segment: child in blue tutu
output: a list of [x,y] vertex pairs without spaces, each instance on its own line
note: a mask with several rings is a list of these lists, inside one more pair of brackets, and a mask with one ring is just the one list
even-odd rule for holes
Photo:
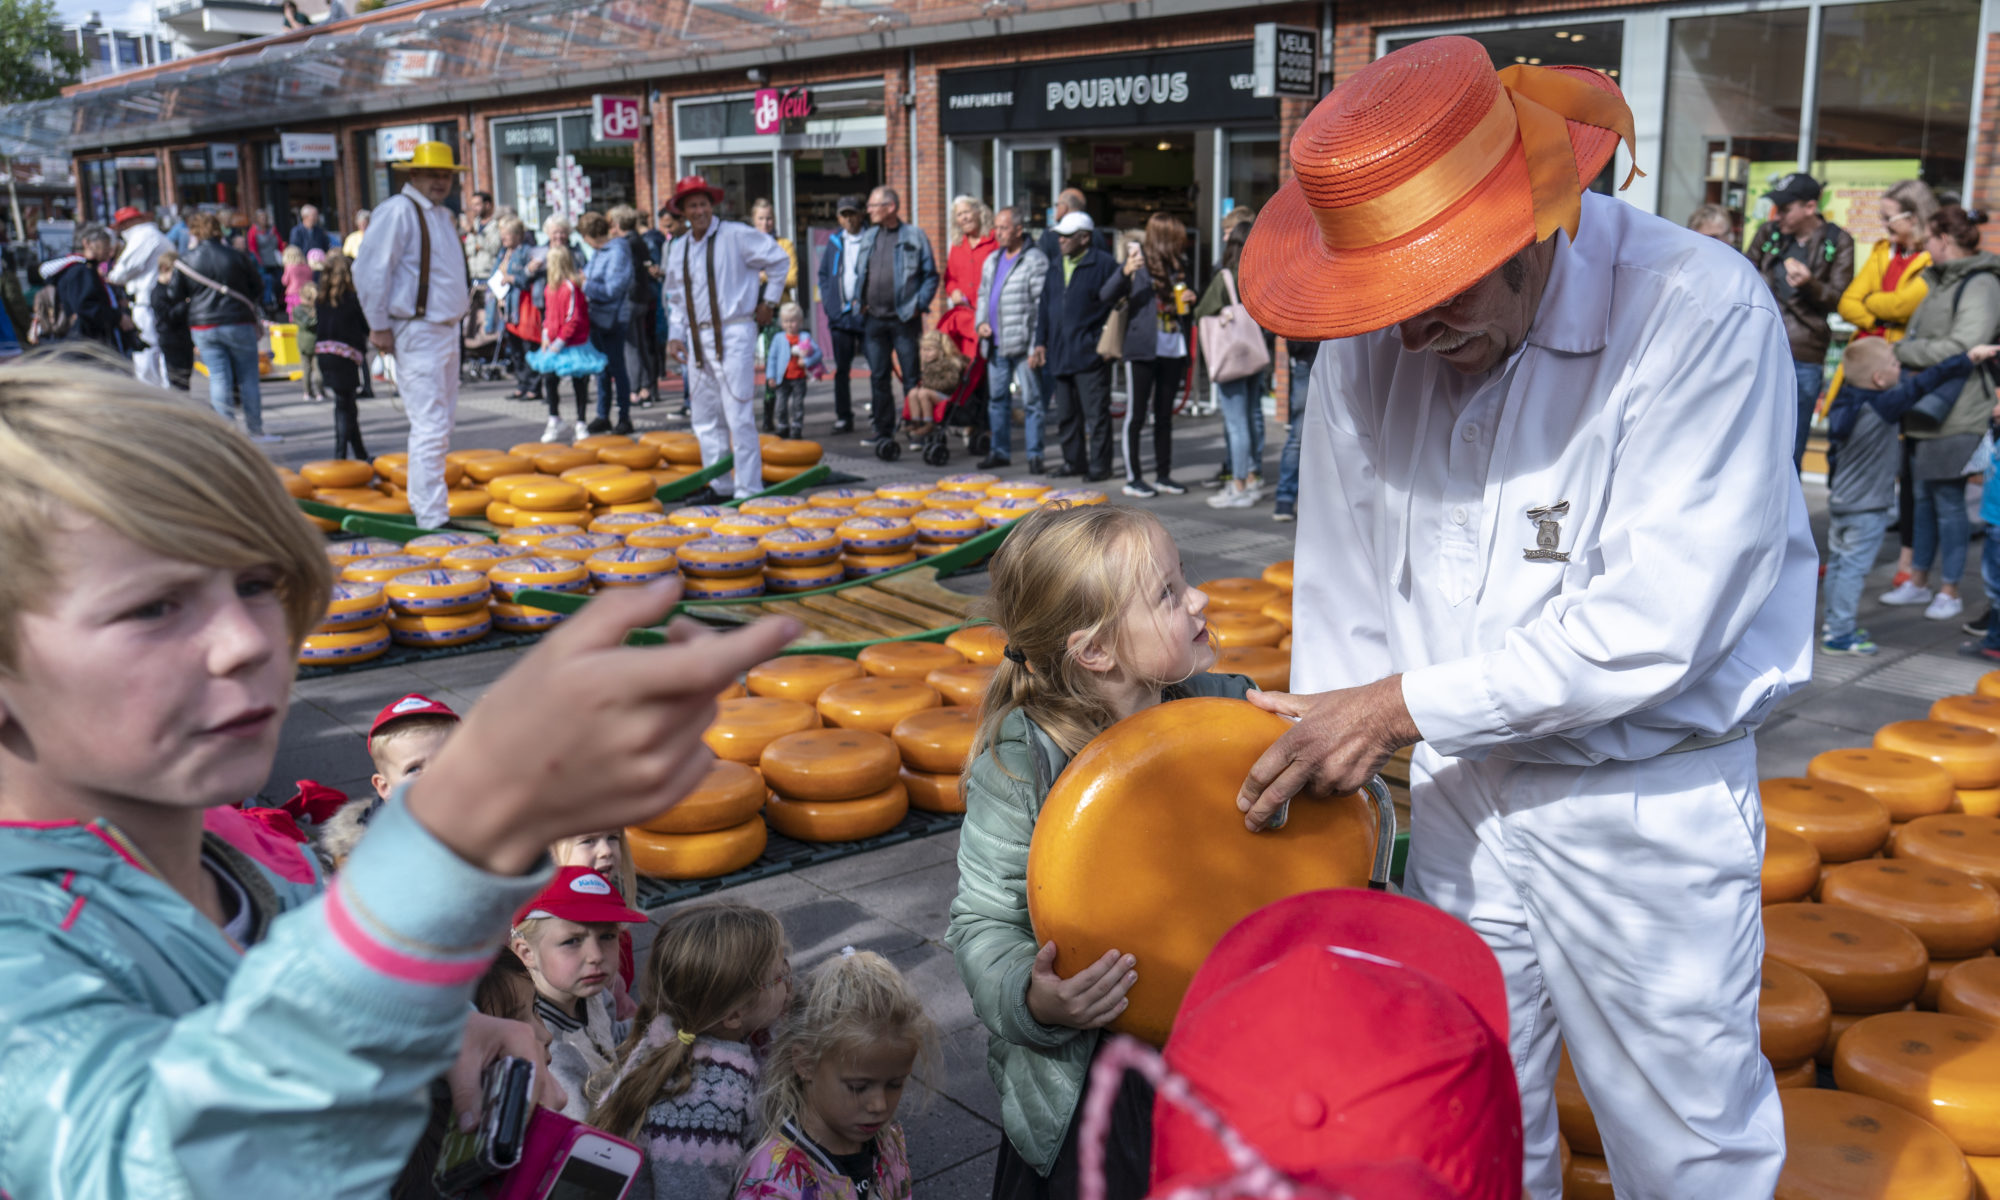
[[587,403],[590,378],[604,370],[605,356],[590,345],[588,306],[583,290],[583,278],[570,251],[562,245],[550,246],[546,259],[546,306],[542,329],[542,348],[527,355],[530,367],[542,374],[549,417],[541,442],[559,442],[564,431],[559,394],[561,378],[571,379],[576,413],[574,428],[577,441],[587,436]]

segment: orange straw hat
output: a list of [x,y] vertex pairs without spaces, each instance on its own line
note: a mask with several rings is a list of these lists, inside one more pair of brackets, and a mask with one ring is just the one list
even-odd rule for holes
[[1563,228],[1575,236],[1583,186],[1607,165],[1619,140],[1634,142],[1632,116],[1615,83],[1593,68],[1514,66],[1496,72],[1484,46],[1469,38],[1447,35],[1406,46],[1362,68],[1323,99],[1294,136],[1289,149],[1294,175],[1256,217],[1242,257],[1240,298],[1261,326],[1289,339],[1323,340],[1383,329],[1453,298],[1523,249]]

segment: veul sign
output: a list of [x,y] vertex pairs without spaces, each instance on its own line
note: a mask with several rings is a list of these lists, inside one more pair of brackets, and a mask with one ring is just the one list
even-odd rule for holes
[[1308,28],[1262,23],[1254,27],[1253,55],[1254,95],[1265,98],[1291,97],[1318,99],[1318,31]]
[[756,133],[762,135],[782,132],[788,123],[802,122],[811,115],[814,109],[810,90],[803,86],[784,90],[769,88],[757,89],[753,103],[753,126]]
[[1003,135],[1037,131],[1121,129],[1134,126],[1199,126],[1224,121],[1276,121],[1278,108],[1272,100],[1255,96],[1252,42],[1239,42],[1191,49],[1091,58],[1044,61],[1009,67],[946,71],[939,78],[941,132],[953,136]]

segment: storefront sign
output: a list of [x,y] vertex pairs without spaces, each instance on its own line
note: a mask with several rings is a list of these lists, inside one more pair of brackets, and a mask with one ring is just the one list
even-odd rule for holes
[[175,155],[176,169],[182,172],[194,172],[199,173],[208,171],[209,167],[206,154],[198,152],[192,153],[179,153]]
[[1137,125],[1194,126],[1234,120],[1277,120],[1276,103],[1255,97],[1251,42],[1187,50],[1034,63],[1012,67],[941,72],[939,79],[941,128],[947,135],[982,135],[1090,128],[1121,128]]
[[635,96],[592,95],[592,138],[596,141],[638,141],[642,122],[642,100]]
[[781,132],[786,122],[802,122],[814,111],[810,89],[803,87],[782,90],[769,88],[758,89],[754,96],[753,117],[755,133],[762,135]]
[[430,126],[420,124],[384,128],[377,131],[376,158],[377,162],[402,162],[412,160],[417,145],[429,139]]
[[[142,171],[147,170],[156,170],[158,166],[157,155],[138,155],[136,156],[119,156],[114,159],[114,168],[121,171],[128,170]],[[49,173],[44,165],[44,174]]]
[[557,126],[553,119],[528,122],[515,122],[498,125],[500,144],[503,150],[514,151],[553,150],[557,145]]
[[1103,177],[1121,177],[1127,174],[1127,163],[1124,143],[1110,143],[1108,144],[1093,144],[1091,148],[1091,175]]
[[441,52],[434,50],[397,49],[388,51],[383,59],[382,82],[388,86],[397,86],[436,76],[441,62]]
[[214,143],[208,147],[209,166],[215,170],[236,170],[239,164],[238,147],[232,143]]
[[315,163],[337,160],[338,139],[334,133],[285,133],[280,135],[280,154],[285,161],[296,163]]
[[1318,31],[1309,28],[1262,23],[1254,27],[1253,55],[1254,93],[1259,98],[1284,97],[1317,98]]

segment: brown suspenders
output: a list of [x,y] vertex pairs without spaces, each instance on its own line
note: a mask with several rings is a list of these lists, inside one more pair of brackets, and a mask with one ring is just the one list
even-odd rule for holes
[[406,196],[415,209],[419,220],[420,244],[420,259],[417,288],[414,309],[414,319],[423,319],[426,314],[430,278],[431,240],[428,228],[427,214],[422,204],[413,198]]

